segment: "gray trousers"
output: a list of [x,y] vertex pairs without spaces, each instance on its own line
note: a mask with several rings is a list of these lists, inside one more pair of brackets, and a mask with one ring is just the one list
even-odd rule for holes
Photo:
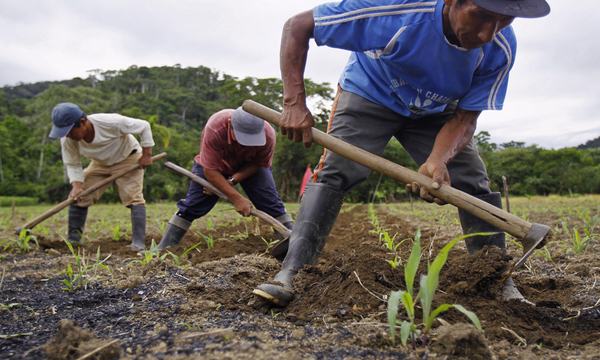
[[[328,134],[376,155],[380,156],[393,135],[399,141],[419,167],[426,161],[433,147],[437,135],[441,129],[453,116],[456,104],[449,104],[443,113],[417,119],[411,119],[400,115],[386,108],[347,91],[339,90],[333,117],[329,126]],[[448,163],[447,167],[449,171],[452,187],[475,196],[490,193],[488,176],[483,162],[479,155],[473,138],[468,145]],[[366,180],[371,170],[331,151],[326,150],[315,170],[318,183],[325,183],[348,192]]]

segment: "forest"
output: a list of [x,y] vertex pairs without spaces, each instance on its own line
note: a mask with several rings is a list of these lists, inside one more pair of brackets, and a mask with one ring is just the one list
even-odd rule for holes
[[[213,113],[225,108],[237,108],[248,98],[281,112],[283,89],[281,80],[276,78],[237,78],[203,66],[182,68],[181,66],[139,67],[134,65],[125,70],[89,70],[87,79],[77,78],[69,80],[0,87],[0,196],[15,196],[35,198],[39,203],[54,203],[64,200],[71,189],[62,163],[60,143],[47,137],[52,125],[50,113],[55,104],[62,102],[77,103],[87,114],[113,112],[149,121],[152,127],[155,143],[153,153],[168,152],[168,160],[183,167],[191,168],[194,156],[198,153],[203,126]],[[502,190],[505,176],[512,196],[594,194],[600,193],[600,150],[596,139],[578,147],[550,150],[518,142],[496,144],[491,142],[489,133],[482,131],[475,136],[482,157],[486,163],[494,192]],[[278,132],[277,145],[273,162],[273,172],[280,196],[286,201],[297,201],[301,181],[307,166],[315,167],[323,150],[317,144],[308,149],[285,138]],[[177,200],[185,196],[189,180],[159,165],[148,168],[145,178],[145,197],[150,202]],[[409,195],[402,184],[373,172],[368,180],[349,194],[347,202],[393,202],[407,199]],[[334,93],[330,83],[316,83],[305,79],[310,105],[318,128],[325,130]],[[396,140],[391,140],[382,157],[416,171],[416,165]],[[118,192],[112,187],[102,197],[101,202],[118,202]]]

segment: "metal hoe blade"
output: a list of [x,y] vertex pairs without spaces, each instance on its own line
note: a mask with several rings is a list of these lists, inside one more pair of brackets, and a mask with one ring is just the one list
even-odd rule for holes
[[505,281],[511,274],[515,270],[522,266],[526,261],[534,252],[538,248],[542,247],[545,243],[547,239],[546,238],[550,231],[550,227],[546,225],[534,223],[522,242],[524,252],[522,257],[516,262],[510,268],[503,276],[501,283]]

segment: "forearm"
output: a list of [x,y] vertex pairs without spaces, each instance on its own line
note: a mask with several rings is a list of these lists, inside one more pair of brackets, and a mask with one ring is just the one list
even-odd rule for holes
[[475,131],[477,118],[481,112],[477,111],[470,111],[457,109],[453,118],[444,125],[437,136],[431,154],[426,162],[438,162],[447,165],[470,141]]
[[235,182],[239,183],[251,176],[255,174],[260,168],[261,167],[257,164],[253,163],[247,163],[233,175],[231,176],[234,178]]
[[304,83],[304,74],[309,46],[309,41],[313,37],[314,27],[314,21],[312,15],[312,10],[308,10],[291,18],[285,23],[283,31],[280,52],[280,66],[284,88],[284,97],[283,101],[284,105],[293,105],[299,103],[305,104],[306,94]]
[[225,177],[217,170],[205,169],[203,170],[207,180],[216,188],[226,195],[230,200],[234,202],[243,196],[237,192],[234,187],[232,187]]

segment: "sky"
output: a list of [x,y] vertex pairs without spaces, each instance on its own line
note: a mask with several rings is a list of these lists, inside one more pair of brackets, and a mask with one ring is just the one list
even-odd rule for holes
[[[237,77],[279,77],[279,49],[283,24],[290,17],[325,1],[319,0],[97,0],[0,0],[0,86],[87,77],[89,69],[120,70],[133,66],[172,66],[179,63],[182,67],[204,66]],[[479,119],[477,131],[489,131],[492,141],[499,144],[516,141],[549,149],[576,146],[600,136],[600,44],[595,23],[600,19],[600,0],[580,0],[575,3],[564,0],[547,0],[553,12],[542,19],[516,19],[513,24],[518,40],[516,63],[510,75],[508,93],[502,111],[484,111]],[[317,46],[311,42],[305,76],[316,82],[328,82],[335,85],[350,53],[346,51]]]

